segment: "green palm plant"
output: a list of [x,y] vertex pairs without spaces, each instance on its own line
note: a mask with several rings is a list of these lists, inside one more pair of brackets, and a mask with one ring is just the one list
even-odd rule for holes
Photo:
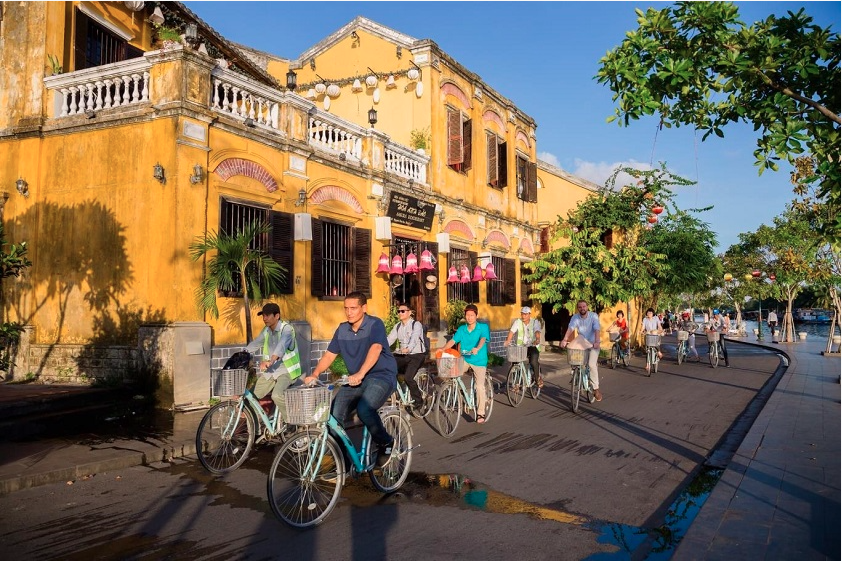
[[252,248],[256,240],[269,234],[272,227],[259,219],[245,225],[232,236],[224,232],[210,233],[204,237],[197,237],[189,248],[191,258],[195,262],[210,253],[215,254],[207,261],[205,275],[200,285],[195,292],[197,305],[201,311],[208,312],[215,318],[219,317],[219,310],[217,304],[217,295],[220,291],[229,292],[241,287],[245,313],[247,343],[252,340],[252,332],[250,302],[263,300],[264,291],[268,294],[277,294],[285,277],[285,270],[263,250]]

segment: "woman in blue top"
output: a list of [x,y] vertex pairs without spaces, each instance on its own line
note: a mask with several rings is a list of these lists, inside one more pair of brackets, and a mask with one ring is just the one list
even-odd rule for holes
[[[477,322],[478,308],[472,304],[468,304],[464,311],[466,323],[458,328],[454,336],[443,349],[448,350],[459,343],[460,351],[463,356],[462,373],[466,372],[468,368],[473,368],[477,400],[477,411],[485,411],[486,403],[485,387],[488,359],[487,342],[490,338],[490,332],[487,324]],[[485,423],[485,415],[477,413],[477,423]]]

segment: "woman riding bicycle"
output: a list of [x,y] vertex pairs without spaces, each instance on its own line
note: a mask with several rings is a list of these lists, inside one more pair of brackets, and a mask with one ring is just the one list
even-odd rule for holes
[[391,348],[395,341],[399,341],[399,347],[393,352],[397,365],[399,375],[403,375],[413,401],[419,407],[423,401],[422,393],[415,379],[418,370],[427,357],[426,347],[423,327],[421,323],[412,318],[412,311],[405,302],[398,305],[399,322],[393,328],[388,337],[388,342]]
[[616,319],[609,327],[607,331],[611,332],[614,331],[620,333],[620,347],[623,353],[629,354],[629,333],[628,324],[623,311],[619,309],[616,314]]
[[697,331],[699,326],[692,320],[690,312],[686,311],[682,313],[681,320],[679,324],[679,329],[688,332],[688,348],[694,358],[695,357],[699,362],[701,360],[698,352],[695,346],[695,331]]
[[[662,320],[655,316],[655,312],[653,308],[648,308],[646,312],[646,316],[643,320],[643,328],[644,334],[652,334],[663,335]],[[658,349],[658,356],[659,359],[663,357],[663,353]]]

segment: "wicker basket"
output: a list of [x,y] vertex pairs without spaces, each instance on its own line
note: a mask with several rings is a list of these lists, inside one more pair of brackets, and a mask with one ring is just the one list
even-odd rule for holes
[[461,376],[462,372],[462,358],[446,354],[445,354],[436,360],[437,366],[437,376],[441,378],[455,378]]
[[316,387],[290,387],[284,393],[286,408],[284,419],[287,424],[296,425],[310,425],[327,421],[330,413],[331,388],[327,386],[320,386]]
[[579,366],[584,364],[585,359],[586,349],[575,349],[567,348],[568,357],[568,361],[571,366]]
[[511,345],[507,347],[507,358],[509,362],[514,363],[519,362],[523,362],[527,360],[527,351],[528,347],[524,345]]
[[685,341],[689,339],[689,331],[679,330],[677,333],[677,340],[680,341]]
[[715,331],[709,331],[708,333],[707,331],[707,336],[708,342],[718,342],[720,338],[720,333]]
[[246,387],[249,372],[245,369],[230,369],[226,370],[220,369],[212,369],[212,374],[211,378],[212,386],[212,396],[217,397],[239,396],[243,394]]
[[661,343],[661,336],[656,334],[645,334],[645,345],[648,347],[659,347]]
[[611,342],[614,342],[619,340],[622,334],[618,331],[610,331],[609,334],[609,338]]

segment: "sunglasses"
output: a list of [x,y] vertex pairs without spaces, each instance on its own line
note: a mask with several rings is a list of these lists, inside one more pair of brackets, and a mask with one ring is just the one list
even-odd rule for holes
[[401,310],[399,308],[398,313],[406,313],[410,311],[410,310],[407,309]]

